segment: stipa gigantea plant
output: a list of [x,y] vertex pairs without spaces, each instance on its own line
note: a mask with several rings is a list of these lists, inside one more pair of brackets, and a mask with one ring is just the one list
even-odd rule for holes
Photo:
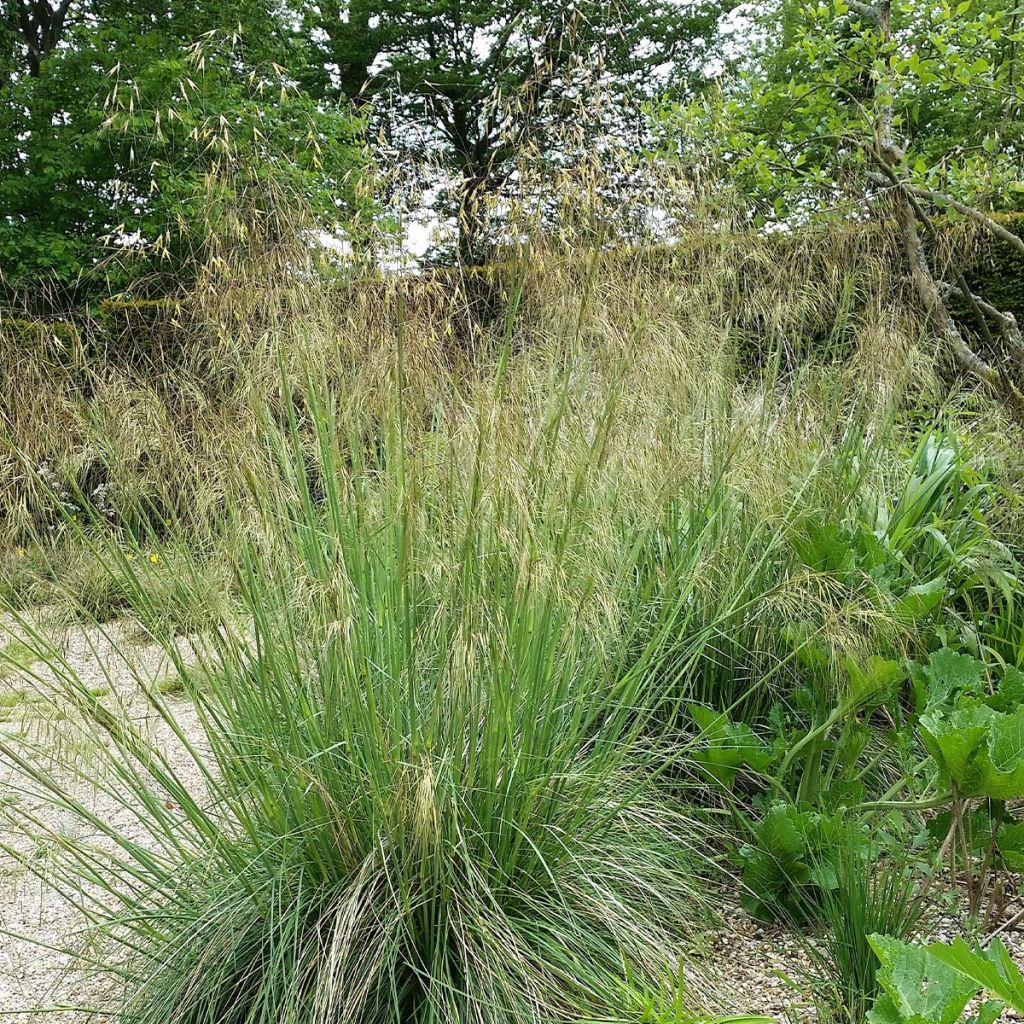
[[[165,644],[184,688],[194,699],[203,734],[192,734],[156,686],[139,676],[137,686],[173,741],[171,753],[145,737],[121,704],[96,698],[72,664],[24,619],[22,629],[58,678],[55,695],[107,739],[106,770],[76,769],[97,783],[117,814],[97,814],[66,773],[51,773],[26,749],[5,741],[1,752],[28,791],[78,820],[54,877],[103,932],[103,964],[117,980],[120,1019],[128,1024],[268,1024],[272,1022],[536,1022],[621,1017],[623,963],[654,987],[672,962],[697,905],[686,850],[700,840],[692,823],[659,803],[649,789],[641,732],[650,653],[624,660],[631,623],[610,639],[591,630],[593,594],[618,587],[614,571],[578,581],[565,573],[579,538],[574,508],[601,456],[603,429],[592,435],[567,486],[540,487],[541,507],[523,503],[503,481],[515,454],[492,449],[484,406],[472,461],[428,472],[408,453],[401,406],[385,420],[379,444],[371,446],[324,402],[314,409],[317,475],[311,480],[305,440],[292,420],[273,473],[252,474],[250,541],[239,556],[238,587],[243,611],[194,652]],[[25,802],[8,807],[9,816],[29,835],[47,829]],[[684,586],[647,645],[653,653],[687,601]],[[560,433],[556,410],[543,428]]]

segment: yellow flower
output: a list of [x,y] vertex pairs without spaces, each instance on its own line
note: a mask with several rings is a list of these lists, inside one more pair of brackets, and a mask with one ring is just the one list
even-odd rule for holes
[[134,559],[134,554],[130,552],[129,552],[127,553],[126,554],[126,559],[130,561]]
[[26,550],[22,547],[17,547],[17,556],[23,559],[26,555]]
[[160,560],[160,556],[156,553],[149,553],[148,559],[151,564],[156,565]]

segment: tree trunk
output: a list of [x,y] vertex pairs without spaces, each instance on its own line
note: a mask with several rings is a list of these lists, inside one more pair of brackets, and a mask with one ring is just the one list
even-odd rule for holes
[[[1002,398],[1018,418],[1024,420],[1024,396],[1005,366],[998,368],[992,365],[972,348],[949,311],[944,296],[954,290],[965,296],[981,321],[982,335],[991,336],[984,321],[986,306],[1010,349],[1002,363],[1016,366],[1020,336],[1012,316],[1001,313],[969,293],[961,273],[956,270],[957,284],[954,288],[940,284],[931,267],[919,229],[935,234],[931,222],[918,203],[918,197],[937,200],[937,194],[914,188],[910,181],[904,152],[893,136],[893,86],[887,78],[881,77],[874,84],[874,138],[868,154],[883,173],[869,176],[886,187],[894,200],[900,236],[914,288],[926,312],[930,326],[958,367],[983,383]],[[873,20],[884,50],[892,38],[890,0],[880,0],[874,5],[851,0],[851,10]],[[1005,231],[978,211],[943,195],[943,205],[952,206],[1001,236]],[[882,66],[889,66],[882,53]]]

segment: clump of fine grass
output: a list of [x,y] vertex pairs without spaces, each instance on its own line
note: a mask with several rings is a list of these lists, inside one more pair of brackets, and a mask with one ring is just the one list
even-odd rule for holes
[[[57,676],[56,698],[71,703],[109,744],[100,788],[134,820],[129,829],[91,811],[66,778],[51,776],[13,742],[0,746],[28,793],[60,804],[103,841],[67,839],[68,856],[48,868],[101,927],[105,963],[120,981],[120,1019],[133,1024],[302,1022],[520,1022],[629,1017],[621,982],[624,965],[657,988],[702,909],[691,878],[695,825],[653,793],[642,734],[653,656],[687,602],[683,585],[637,657],[629,620],[609,637],[590,627],[605,616],[591,606],[621,589],[634,542],[621,524],[594,540],[584,514],[602,465],[603,414],[572,472],[517,465],[522,453],[493,438],[491,409],[481,408],[469,462],[457,442],[449,459],[410,455],[398,405],[374,447],[325,400],[315,411],[311,438],[291,421],[273,474],[250,477],[256,509],[239,556],[237,617],[227,612],[194,659],[184,657],[168,634],[167,652],[203,723],[204,737],[188,735],[156,687],[141,688],[175,738],[173,754],[156,747],[109,701],[102,706],[40,631],[22,624]],[[607,556],[586,575],[580,553],[604,544]],[[32,834],[35,820],[14,805],[7,815]],[[514,492],[521,479],[532,479],[537,505]],[[712,997],[696,974],[690,984],[697,1005]],[[557,448],[563,429],[553,415],[543,428]],[[121,561],[117,570],[130,584],[139,563]],[[93,541],[103,563],[114,564],[118,554]]]
[[858,1024],[864,1021],[880,990],[877,977],[878,959],[868,941],[868,935],[879,934],[903,940],[912,938],[920,926],[925,910],[926,884],[903,858],[896,856],[876,858],[867,855],[869,849],[858,843],[846,843],[837,853],[833,862],[836,875],[836,885],[822,892],[817,914],[824,928],[820,951],[817,956],[827,987],[834,991],[842,1019]]

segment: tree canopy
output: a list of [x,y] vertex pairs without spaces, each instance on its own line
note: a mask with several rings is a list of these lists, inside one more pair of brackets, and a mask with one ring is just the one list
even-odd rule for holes
[[477,259],[482,204],[508,179],[525,147],[545,148],[545,133],[567,119],[561,102],[577,88],[572,69],[587,63],[619,101],[619,120],[640,116],[624,97],[652,97],[668,85],[699,82],[719,44],[719,22],[735,0],[696,0],[670,7],[657,0],[621,0],[612,4],[507,3],[502,0],[387,0],[382,4],[255,0],[225,6],[211,1],[125,4],[108,0],[0,0],[0,69],[6,89],[0,108],[0,262],[7,291],[45,281],[47,295],[77,294],[180,271],[203,238],[205,195],[232,153],[249,178],[274,173],[332,231],[358,208],[356,173],[364,156],[359,143],[383,138],[405,173],[429,157],[441,215],[458,213],[462,258]]
[[[537,156],[549,176],[570,158],[559,137],[566,131],[594,133],[584,141],[597,153],[600,132],[639,152],[650,124],[662,135],[658,159],[671,155],[707,166],[732,183],[753,225],[822,215],[869,217],[871,149],[882,89],[912,186],[985,209],[1016,208],[1024,201],[1021,137],[1024,126],[1024,11],[996,0],[896,0],[885,4],[888,29],[880,33],[871,5],[849,0],[773,0],[756,8],[729,0],[692,0],[671,6],[655,0],[508,3],[504,0],[338,0],[249,0],[228,6],[209,0],[125,3],[112,0],[0,0],[0,267],[4,289],[41,305],[75,301],[97,289],[161,286],[180,277],[215,229],[216,199],[266,197],[269,182],[296,196],[327,232],[352,235],[354,217],[373,217],[360,175],[374,155],[407,182],[425,176],[436,216],[457,222],[461,260],[486,258],[484,208],[517,176],[525,153]],[[592,101],[590,88],[599,88],[609,102]],[[624,175],[611,189],[631,188]]]
[[22,290],[33,284],[36,300],[56,304],[165,271],[179,275],[211,226],[209,192],[237,191],[267,175],[296,192],[326,222],[349,216],[354,190],[346,175],[360,160],[354,117],[342,105],[320,103],[299,87],[284,64],[298,52],[294,38],[272,5],[255,0],[231,7],[234,22],[225,24],[225,6],[210,1],[126,4],[98,0],[67,0],[58,8],[25,0],[4,0],[6,97],[0,108],[0,265],[6,290]]
[[695,102],[668,102],[659,113],[668,138],[676,149],[716,159],[720,170],[735,180],[737,194],[746,196],[754,223],[825,213],[849,214],[849,202],[862,203],[869,155],[862,142],[874,132],[876,85],[882,84],[892,111],[892,130],[899,136],[915,184],[991,208],[1017,208],[1024,199],[1024,156],[1019,141],[1024,131],[1024,9],[996,0],[895,0],[886,6],[892,29],[882,37],[870,14],[871,5],[843,0],[774,0],[750,15],[749,37],[752,41],[738,61],[737,74]]
[[345,4],[302,4],[305,27],[316,46],[324,91],[384,98],[377,108],[396,149],[416,159],[429,153],[453,174],[464,255],[471,258],[483,199],[507,179],[524,147],[537,141],[551,127],[552,109],[571,90],[573,70],[582,61],[600,65],[602,83],[617,97],[648,98],[669,84],[686,89],[702,80],[721,39],[720,22],[736,0],[693,0],[672,6],[657,0],[619,0],[611,4],[585,0],[571,6],[548,1],[528,3],[488,0],[453,3],[448,0],[391,0],[371,6],[358,1]]

